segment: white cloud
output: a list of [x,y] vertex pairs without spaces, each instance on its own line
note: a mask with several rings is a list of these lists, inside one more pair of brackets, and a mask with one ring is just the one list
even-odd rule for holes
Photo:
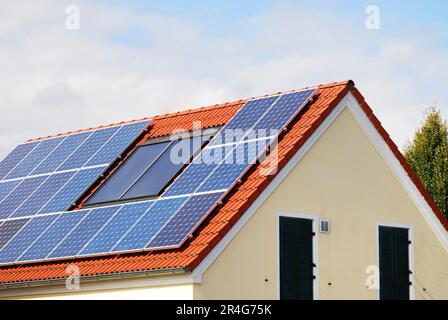
[[[18,143],[28,138],[188,108],[324,82],[353,79],[398,145],[402,145],[420,121],[423,108],[437,101],[441,107],[448,105],[448,94],[441,84],[447,83],[448,65],[446,48],[424,47],[424,32],[411,34],[390,32],[383,22],[382,29],[375,31],[366,30],[362,19],[351,20],[341,14],[322,11],[311,11],[297,4],[286,3],[277,5],[273,10],[257,14],[231,27],[240,31],[233,34],[211,35],[206,32],[207,26],[184,17],[140,12],[129,8],[88,1],[13,1],[0,3],[0,123],[0,155],[3,156]],[[73,3],[79,6],[81,13],[81,30],[67,30],[65,26],[65,6]]]

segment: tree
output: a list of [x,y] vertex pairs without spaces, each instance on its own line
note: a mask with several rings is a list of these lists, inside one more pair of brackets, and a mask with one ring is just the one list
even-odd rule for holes
[[425,118],[421,126],[416,132],[412,141],[404,147],[404,156],[424,185],[426,189],[430,194],[446,217],[448,218],[448,126],[447,122],[443,120],[439,110],[432,106],[425,113]]

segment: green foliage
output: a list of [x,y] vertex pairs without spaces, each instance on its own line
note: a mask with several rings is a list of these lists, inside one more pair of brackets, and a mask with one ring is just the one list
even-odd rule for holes
[[448,219],[448,126],[447,122],[443,120],[439,111],[433,107],[427,110],[425,114],[425,119],[420,127],[416,132],[412,142],[406,145],[404,149],[404,155],[409,163],[423,183],[426,189],[430,194]]

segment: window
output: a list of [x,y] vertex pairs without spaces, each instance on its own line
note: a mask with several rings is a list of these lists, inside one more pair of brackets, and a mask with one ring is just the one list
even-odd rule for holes
[[380,300],[410,300],[410,287],[412,284],[410,280],[411,271],[409,265],[409,248],[410,244],[409,237],[409,229],[396,227],[383,226],[379,226],[379,256],[380,278]]
[[138,198],[158,196],[173,179],[184,166],[198,153],[202,146],[210,138],[210,134],[201,136],[192,136],[173,141],[169,140],[161,141],[149,141],[145,144],[137,148],[134,152],[112,175],[97,191],[87,202],[87,205],[123,200],[129,200]]
[[312,300],[314,293],[314,279],[313,246],[313,220],[307,219],[287,217],[280,217],[279,223],[280,267],[280,299],[295,300]]

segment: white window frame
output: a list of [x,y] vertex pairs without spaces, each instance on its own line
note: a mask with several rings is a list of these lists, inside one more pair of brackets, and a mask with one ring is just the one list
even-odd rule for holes
[[278,211],[276,215],[276,281],[276,296],[279,301],[280,297],[280,217],[286,217],[303,219],[312,220],[312,230],[315,234],[312,239],[313,253],[313,262],[316,266],[314,268],[314,273],[315,278],[313,281],[313,300],[319,300],[319,274],[318,243],[318,239],[319,231],[318,225],[320,217],[318,215],[306,213]]
[[380,276],[380,251],[379,234],[379,230],[380,226],[387,227],[403,228],[408,230],[408,238],[411,243],[410,244],[408,250],[409,269],[412,273],[409,274],[409,281],[412,283],[409,287],[409,296],[410,300],[415,300],[414,279],[414,272],[415,274],[414,265],[414,228],[412,224],[404,224],[395,222],[391,222],[379,221],[376,225],[376,257],[378,269],[379,270],[378,279],[377,300],[380,300],[380,280],[379,282]]

